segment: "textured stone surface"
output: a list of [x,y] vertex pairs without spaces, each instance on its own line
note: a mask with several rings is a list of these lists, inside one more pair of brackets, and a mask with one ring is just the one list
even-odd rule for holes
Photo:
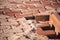
[[[13,40],[14,39],[14,40],[22,40],[22,39],[25,40],[26,39],[26,40],[33,40],[32,36],[31,39],[27,39],[24,37],[22,36],[21,35],[23,35],[23,34],[28,34],[30,30],[31,30],[32,28],[30,29],[30,26],[33,26],[34,27],[32,24],[31,25],[28,25],[29,24],[30,24],[29,21],[26,22],[26,20],[24,18],[21,18],[21,17],[36,16],[36,15],[40,15],[43,14],[44,15],[50,14],[51,12],[59,12],[60,13],[60,1],[59,0],[0,0],[0,27],[1,27],[0,29],[1,29],[1,30],[0,30],[1,32],[0,32],[0,40]],[[24,30],[26,30],[25,33],[23,33],[23,31],[22,31],[23,29],[21,30],[21,28],[24,28]],[[25,26],[28,25],[29,26],[28,28]],[[36,40],[41,40],[38,38],[38,39],[36,39]],[[25,24],[25,23],[28,23],[28,24]],[[21,24],[24,24],[24,25],[21,25]],[[20,37],[23,37],[20,39]],[[2,13],[3,15],[1,15]],[[13,19],[12,17],[14,17]],[[25,27],[27,28],[25,29]],[[4,29],[3,31],[2,29]],[[45,40],[44,38],[43,40]],[[20,27],[23,26],[23,27]],[[33,35],[34,33],[32,34]],[[7,31],[7,30],[9,30]],[[2,33],[2,32],[4,32]],[[17,35],[19,35],[17,36]],[[7,37],[9,37],[7,38]],[[12,38],[14,38],[12,39]],[[6,16],[7,15],[7,16]],[[10,17],[9,17],[10,16]],[[21,19],[20,18],[21,18]],[[24,20],[24,21],[23,21]],[[21,23],[20,23],[21,22]],[[19,29],[20,28],[20,29]],[[13,30],[13,31],[12,31]],[[19,30],[20,30],[20,31]],[[28,31],[29,30],[29,31]],[[16,32],[16,33],[15,33]],[[20,36],[19,36],[20,35]],[[15,36],[16,36],[16,37]],[[33,36],[34,37],[34,36]],[[35,40],[35,39],[34,40]]]
[[13,17],[11,17],[4,15],[1,14],[0,17],[0,40],[41,40],[39,39],[44,40],[46,39],[47,40],[49,39],[45,36],[36,34],[34,31],[35,29],[36,31],[36,25],[35,20],[27,20],[23,17],[24,18],[19,18],[17,19]]
[[[35,14],[41,13],[42,14],[47,14],[45,13],[50,14],[52,12],[53,12],[57,11],[55,12],[59,12],[59,9],[57,8],[60,8],[60,1],[58,0],[17,0],[19,1],[15,0],[0,0],[0,12],[2,9],[3,13],[9,16],[13,16],[15,15],[13,14],[18,15],[14,13],[17,13],[22,14],[20,13],[24,14],[23,16],[25,17],[24,15],[26,15],[32,13],[35,17]],[[22,15],[19,16],[18,17],[16,16],[18,18],[21,16],[22,16]],[[54,10],[54,11],[50,11],[53,10]],[[56,11],[56,9],[57,9],[57,10]],[[36,10],[37,10],[37,11],[36,12]],[[49,11],[49,12],[48,13],[48,11]],[[25,13],[26,13],[27,14],[25,14]],[[1,12],[1,13],[2,13],[2,12]]]

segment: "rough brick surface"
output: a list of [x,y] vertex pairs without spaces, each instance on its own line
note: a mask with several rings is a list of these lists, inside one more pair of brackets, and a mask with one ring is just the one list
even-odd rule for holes
[[[60,0],[0,0],[0,40],[40,40],[42,38],[42,40],[45,40],[45,39],[48,40],[48,38],[45,38],[45,36],[44,37],[42,36],[42,37],[38,35],[36,38],[35,35],[37,35],[38,34],[32,33],[28,31],[31,31],[33,29],[30,26],[33,26],[34,27],[35,26],[28,22],[31,22],[31,21],[29,21],[27,22],[25,19],[25,18],[22,18],[22,17],[30,17],[30,16],[36,16],[36,15],[49,15],[51,12],[59,12],[60,13]],[[26,35],[23,35],[23,34],[27,34],[28,35],[29,36],[29,38],[26,38]],[[43,34],[41,29],[41,31],[38,29],[38,31],[37,32],[39,33],[39,32],[41,32],[41,34]],[[21,24],[24,24],[24,25],[21,25]],[[3,14],[2,16],[1,14]],[[13,16],[14,18],[12,18]],[[51,32],[54,33],[54,32]],[[9,30],[7,31],[7,30]],[[23,32],[25,32],[23,33]],[[20,38],[20,37],[22,37]],[[11,17],[11,18],[10,17]],[[24,21],[23,21],[24,20]],[[27,24],[28,23],[28,24]],[[29,25],[28,24],[29,24]],[[31,24],[31,25],[30,24]],[[27,25],[28,25],[28,26]],[[29,25],[30,25],[30,26]],[[46,32],[45,33],[46,33]],[[29,35],[28,35],[29,34]],[[41,37],[41,38],[40,37]],[[30,38],[30,39],[29,39]]]
[[[55,11],[58,12],[58,11],[56,11],[55,9],[59,10],[57,8],[60,8],[60,1],[59,0],[18,0],[18,1],[17,0],[0,0],[0,9],[2,9],[3,10],[3,13],[6,13],[6,15],[8,15],[11,16],[12,15],[13,16],[14,13],[18,13],[17,11],[20,11],[25,14],[26,13],[30,14],[30,13],[36,14],[36,13],[43,13],[44,12],[44,14],[46,14],[47,10],[49,11],[49,10],[53,10],[54,9]],[[38,12],[35,13],[35,12],[31,12],[35,10],[40,10]],[[51,12],[54,12],[54,11],[50,11],[50,14]],[[24,10],[28,10],[26,12]],[[12,11],[14,11],[13,13]],[[35,16],[33,15],[33,16]],[[16,12],[15,11],[16,11]],[[2,12],[1,13],[2,13]],[[20,12],[19,12],[20,13]],[[49,13],[48,14],[49,14]]]
[[[47,40],[49,39],[45,36],[36,34],[34,30],[36,30],[35,24],[36,26],[35,20],[27,20],[23,17],[24,18],[19,18],[17,19],[13,17],[11,17],[4,15],[1,14],[0,17],[0,40],[41,40],[39,39],[44,40],[46,39]],[[18,17],[17,13],[16,14]]]

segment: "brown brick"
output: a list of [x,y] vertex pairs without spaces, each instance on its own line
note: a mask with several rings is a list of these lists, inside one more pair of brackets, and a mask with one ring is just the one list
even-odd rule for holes
[[30,0],[33,1],[41,1],[39,0]]
[[59,6],[59,4],[55,2],[56,3],[51,3],[52,7],[54,8],[58,8]]
[[51,0],[43,0],[42,2],[44,6],[50,6],[51,2]]
[[49,26],[48,27],[50,26],[49,23],[38,23],[40,24],[36,24],[36,25],[38,28],[43,27]]
[[28,1],[30,2],[25,2],[25,4],[40,4],[40,2],[38,1]]
[[41,12],[42,15],[46,10],[44,9],[46,8],[41,8],[40,7],[39,12]]
[[20,18],[24,16],[19,14],[21,13],[15,13],[15,17],[18,18]]
[[27,9],[34,9],[37,8],[33,5],[25,5],[29,8]]
[[40,28],[36,30],[36,33],[40,35],[44,35],[43,30]]
[[55,31],[51,30],[46,30],[48,31],[43,31],[45,35],[48,35],[55,34]]
[[42,35],[47,35],[45,36],[49,35],[54,34],[56,33],[52,30],[42,31],[44,30],[38,29],[36,31],[37,34]]
[[14,13],[5,13],[5,15],[10,16],[14,16]]
[[25,17],[29,17],[34,15],[31,13],[27,13],[22,15]]
[[12,4],[19,4],[23,2],[18,3],[16,2],[9,2]]
[[34,16],[40,15],[40,13],[33,13],[33,17]]

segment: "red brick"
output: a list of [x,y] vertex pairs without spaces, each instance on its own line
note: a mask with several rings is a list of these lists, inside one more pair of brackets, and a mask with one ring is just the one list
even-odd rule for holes
[[42,35],[47,35],[45,36],[49,35],[54,34],[56,33],[52,30],[42,31],[44,30],[38,29],[36,31],[37,34]]
[[37,28],[36,33],[40,35],[44,35],[43,30],[41,28]]
[[57,34],[54,32],[56,31],[50,30],[46,30],[48,31],[43,31],[45,35]]

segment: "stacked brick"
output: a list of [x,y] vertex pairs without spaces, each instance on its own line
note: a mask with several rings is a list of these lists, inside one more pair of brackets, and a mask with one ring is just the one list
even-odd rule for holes
[[34,20],[27,20],[24,18],[19,18],[17,19],[13,17],[11,17],[4,15],[1,14],[0,17],[0,40],[41,40],[39,39],[43,40],[47,40],[49,39],[45,36],[36,34],[35,32],[36,28],[35,26],[36,24]]
[[[48,14],[52,12],[60,12],[60,1],[58,0],[0,0],[0,40],[41,40],[39,39],[44,40],[46,39],[47,40],[49,39],[45,36],[44,37],[40,35],[40,36],[36,34],[33,32],[30,31],[33,30],[35,28],[35,24],[34,21],[30,20],[26,20],[26,19],[22,17],[36,16],[37,15],[44,14],[42,15]],[[2,14],[4,15],[1,15]],[[6,15],[7,15],[7,16],[6,17]],[[10,16],[11,16],[11,17],[10,18]],[[19,19],[16,19],[17,18]]]
[[[26,15],[31,16],[33,15],[34,16],[42,14],[48,14],[52,12],[56,12],[54,11],[59,12],[60,8],[59,10],[60,6],[60,1],[58,0],[17,0],[19,1],[15,0],[1,0],[0,3],[0,9],[2,9],[4,14],[11,16],[15,16],[14,15],[18,18],[22,17],[22,16],[26,17]],[[17,15],[18,15],[18,16],[17,17]]]

